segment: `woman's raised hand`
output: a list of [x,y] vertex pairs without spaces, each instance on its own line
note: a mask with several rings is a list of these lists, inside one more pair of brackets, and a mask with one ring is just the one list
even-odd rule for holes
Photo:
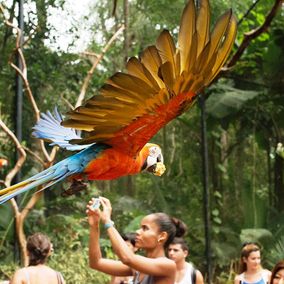
[[99,224],[100,220],[101,210],[98,208],[94,209],[93,206],[96,201],[95,197],[94,199],[93,197],[88,203],[86,207],[87,207],[86,213],[88,217],[88,221],[90,226],[96,225]]
[[104,197],[101,197],[99,198],[102,206],[102,209],[100,217],[101,217],[103,223],[105,224],[111,221],[111,219],[112,207],[110,202],[109,199],[108,199]]

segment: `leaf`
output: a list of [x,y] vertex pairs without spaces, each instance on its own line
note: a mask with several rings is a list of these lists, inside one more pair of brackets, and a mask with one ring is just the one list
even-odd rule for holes
[[212,209],[212,215],[215,216],[219,216],[219,210],[218,209],[214,209],[213,211]]
[[244,90],[238,89],[231,87],[222,85],[221,88],[218,88],[218,92],[214,92],[208,99],[206,102],[207,113],[212,116],[216,118],[224,118],[239,111],[243,107],[247,101],[252,99],[256,97],[259,93],[255,91]]
[[250,241],[263,243],[269,240],[272,240],[273,236],[271,232],[269,230],[262,228],[249,228],[247,229],[243,229],[241,232],[240,238],[242,243]]

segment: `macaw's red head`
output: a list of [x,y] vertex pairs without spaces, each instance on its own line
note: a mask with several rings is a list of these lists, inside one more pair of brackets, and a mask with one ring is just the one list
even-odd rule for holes
[[143,147],[142,151],[143,158],[145,157],[144,163],[142,167],[142,169],[154,174],[155,175],[160,176],[164,173],[166,169],[164,163],[163,164],[164,161],[161,148],[156,144],[148,143]]

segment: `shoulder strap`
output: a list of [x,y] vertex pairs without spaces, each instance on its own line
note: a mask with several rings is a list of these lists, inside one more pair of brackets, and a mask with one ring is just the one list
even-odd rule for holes
[[134,272],[134,277],[133,282],[134,284],[138,284],[139,283],[139,279],[140,273],[137,271]]
[[191,272],[191,276],[192,284],[195,284],[196,282],[196,270],[193,264],[191,263],[190,263],[192,267]]
[[63,284],[63,277],[61,273],[57,271],[56,273],[58,282],[58,284]]

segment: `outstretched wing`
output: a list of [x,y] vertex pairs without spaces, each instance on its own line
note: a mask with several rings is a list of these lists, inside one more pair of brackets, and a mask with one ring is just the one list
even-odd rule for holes
[[142,54],[139,60],[133,57],[127,63],[127,73],[119,72],[112,76],[100,90],[98,95],[92,97],[82,106],[67,114],[69,119],[63,122],[64,126],[86,131],[86,137],[80,140],[71,141],[71,143],[86,144],[102,141],[132,155],[136,154],[149,140],[160,129],[171,120],[182,113],[192,105],[197,93],[210,84],[222,67],[230,51],[236,35],[236,20],[230,11],[221,16],[210,35],[209,28],[210,16],[208,0],[202,0],[200,10],[196,11],[194,0],[190,0],[183,12],[178,39],[178,47],[176,48],[173,39],[168,31],[164,30],[158,38],[155,46],[148,47]]

